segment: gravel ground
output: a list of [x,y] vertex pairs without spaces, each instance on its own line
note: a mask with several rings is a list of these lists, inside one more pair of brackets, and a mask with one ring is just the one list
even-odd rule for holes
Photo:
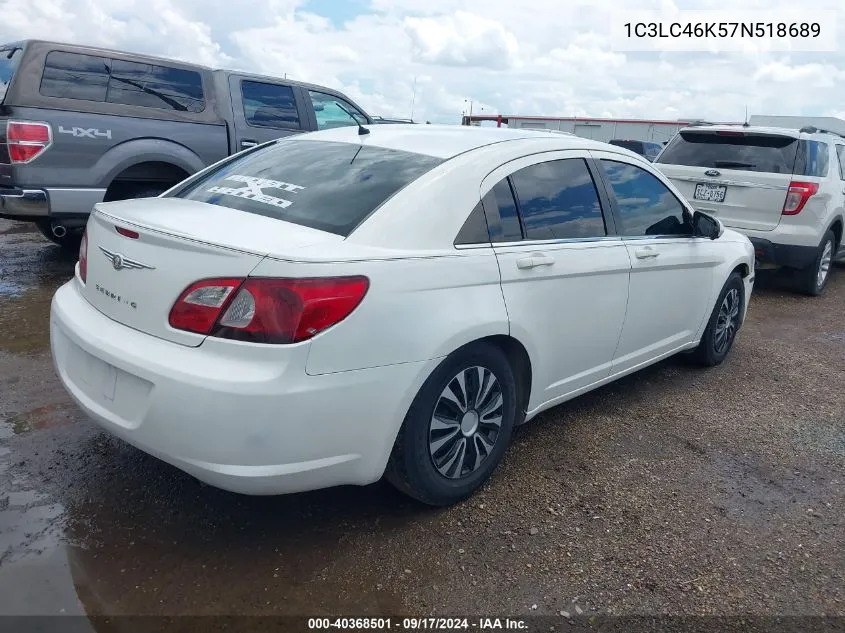
[[72,274],[73,260],[23,225],[0,220],[0,614],[366,614],[544,616],[543,629],[588,615],[845,616],[845,298],[845,270],[840,268],[821,299],[794,296],[776,277],[760,273],[747,320],[727,363],[704,371],[675,358],[543,414],[518,431],[500,469],[480,494],[454,508],[434,510],[413,504],[384,484],[272,498],[249,498],[215,490],[99,431],[70,401],[54,376],[49,354],[48,316],[51,293]]

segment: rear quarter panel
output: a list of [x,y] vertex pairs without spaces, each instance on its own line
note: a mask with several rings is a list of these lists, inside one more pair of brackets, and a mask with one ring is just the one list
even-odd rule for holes
[[443,357],[465,344],[486,336],[509,333],[508,319],[501,291],[498,265],[491,247],[390,258],[362,258],[357,261],[331,262],[324,263],[285,261],[269,258],[263,260],[253,272],[254,276],[298,276],[366,275],[370,281],[368,292],[356,310],[343,321],[313,338],[307,364],[307,374],[315,375],[426,360]]

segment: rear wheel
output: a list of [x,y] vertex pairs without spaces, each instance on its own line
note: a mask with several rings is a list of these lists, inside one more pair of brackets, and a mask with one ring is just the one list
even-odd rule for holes
[[836,247],[836,238],[833,232],[829,230],[825,234],[819,247],[814,262],[807,268],[799,272],[798,282],[800,291],[810,296],[818,296],[822,294],[830,276],[831,268]]
[[498,465],[509,443],[517,409],[517,390],[513,371],[505,354],[493,345],[479,343],[458,350],[443,361],[426,381],[415,398],[401,427],[385,474],[388,480],[401,491],[429,505],[442,506],[452,504],[469,496],[485,482]]
[[705,366],[714,366],[720,364],[726,358],[732,347],[737,332],[740,326],[744,307],[744,285],[741,276],[735,271],[727,280],[718,298],[704,332],[699,345],[693,353],[694,360]]

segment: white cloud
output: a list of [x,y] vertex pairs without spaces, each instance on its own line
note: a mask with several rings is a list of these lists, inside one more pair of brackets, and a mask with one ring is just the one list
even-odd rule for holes
[[452,14],[430,18],[405,18],[404,24],[411,41],[416,60],[429,64],[453,66],[477,66],[498,69],[508,68],[518,64],[518,53],[519,47],[516,37],[497,21],[478,15],[463,11],[457,11]]
[[[315,5],[328,7],[321,16],[306,0],[33,0],[0,0],[0,39],[6,41],[35,37],[113,47],[304,80],[340,89],[373,114],[408,116],[435,122],[457,122],[471,98],[474,112],[535,115],[679,118],[690,116],[739,120],[748,112],[774,114],[842,114],[845,110],[845,51],[825,54],[799,53],[619,53],[609,49],[610,24],[617,12],[630,9],[657,10],[668,16],[675,10],[726,8],[719,0],[534,0],[529,10],[512,0],[359,0]],[[774,12],[795,6],[786,0],[734,0],[730,9]],[[818,9],[834,10],[845,25],[845,9],[840,0],[817,0]]]

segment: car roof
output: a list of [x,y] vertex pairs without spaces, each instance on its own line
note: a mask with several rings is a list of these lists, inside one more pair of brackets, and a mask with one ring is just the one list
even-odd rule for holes
[[346,126],[298,135],[297,139],[318,140],[362,144],[415,153],[446,159],[480,148],[501,142],[535,140],[546,149],[552,150],[581,149],[608,149],[608,144],[567,134],[557,134],[546,131],[454,125],[435,125],[396,124],[366,126],[370,134],[360,135],[357,126]]

